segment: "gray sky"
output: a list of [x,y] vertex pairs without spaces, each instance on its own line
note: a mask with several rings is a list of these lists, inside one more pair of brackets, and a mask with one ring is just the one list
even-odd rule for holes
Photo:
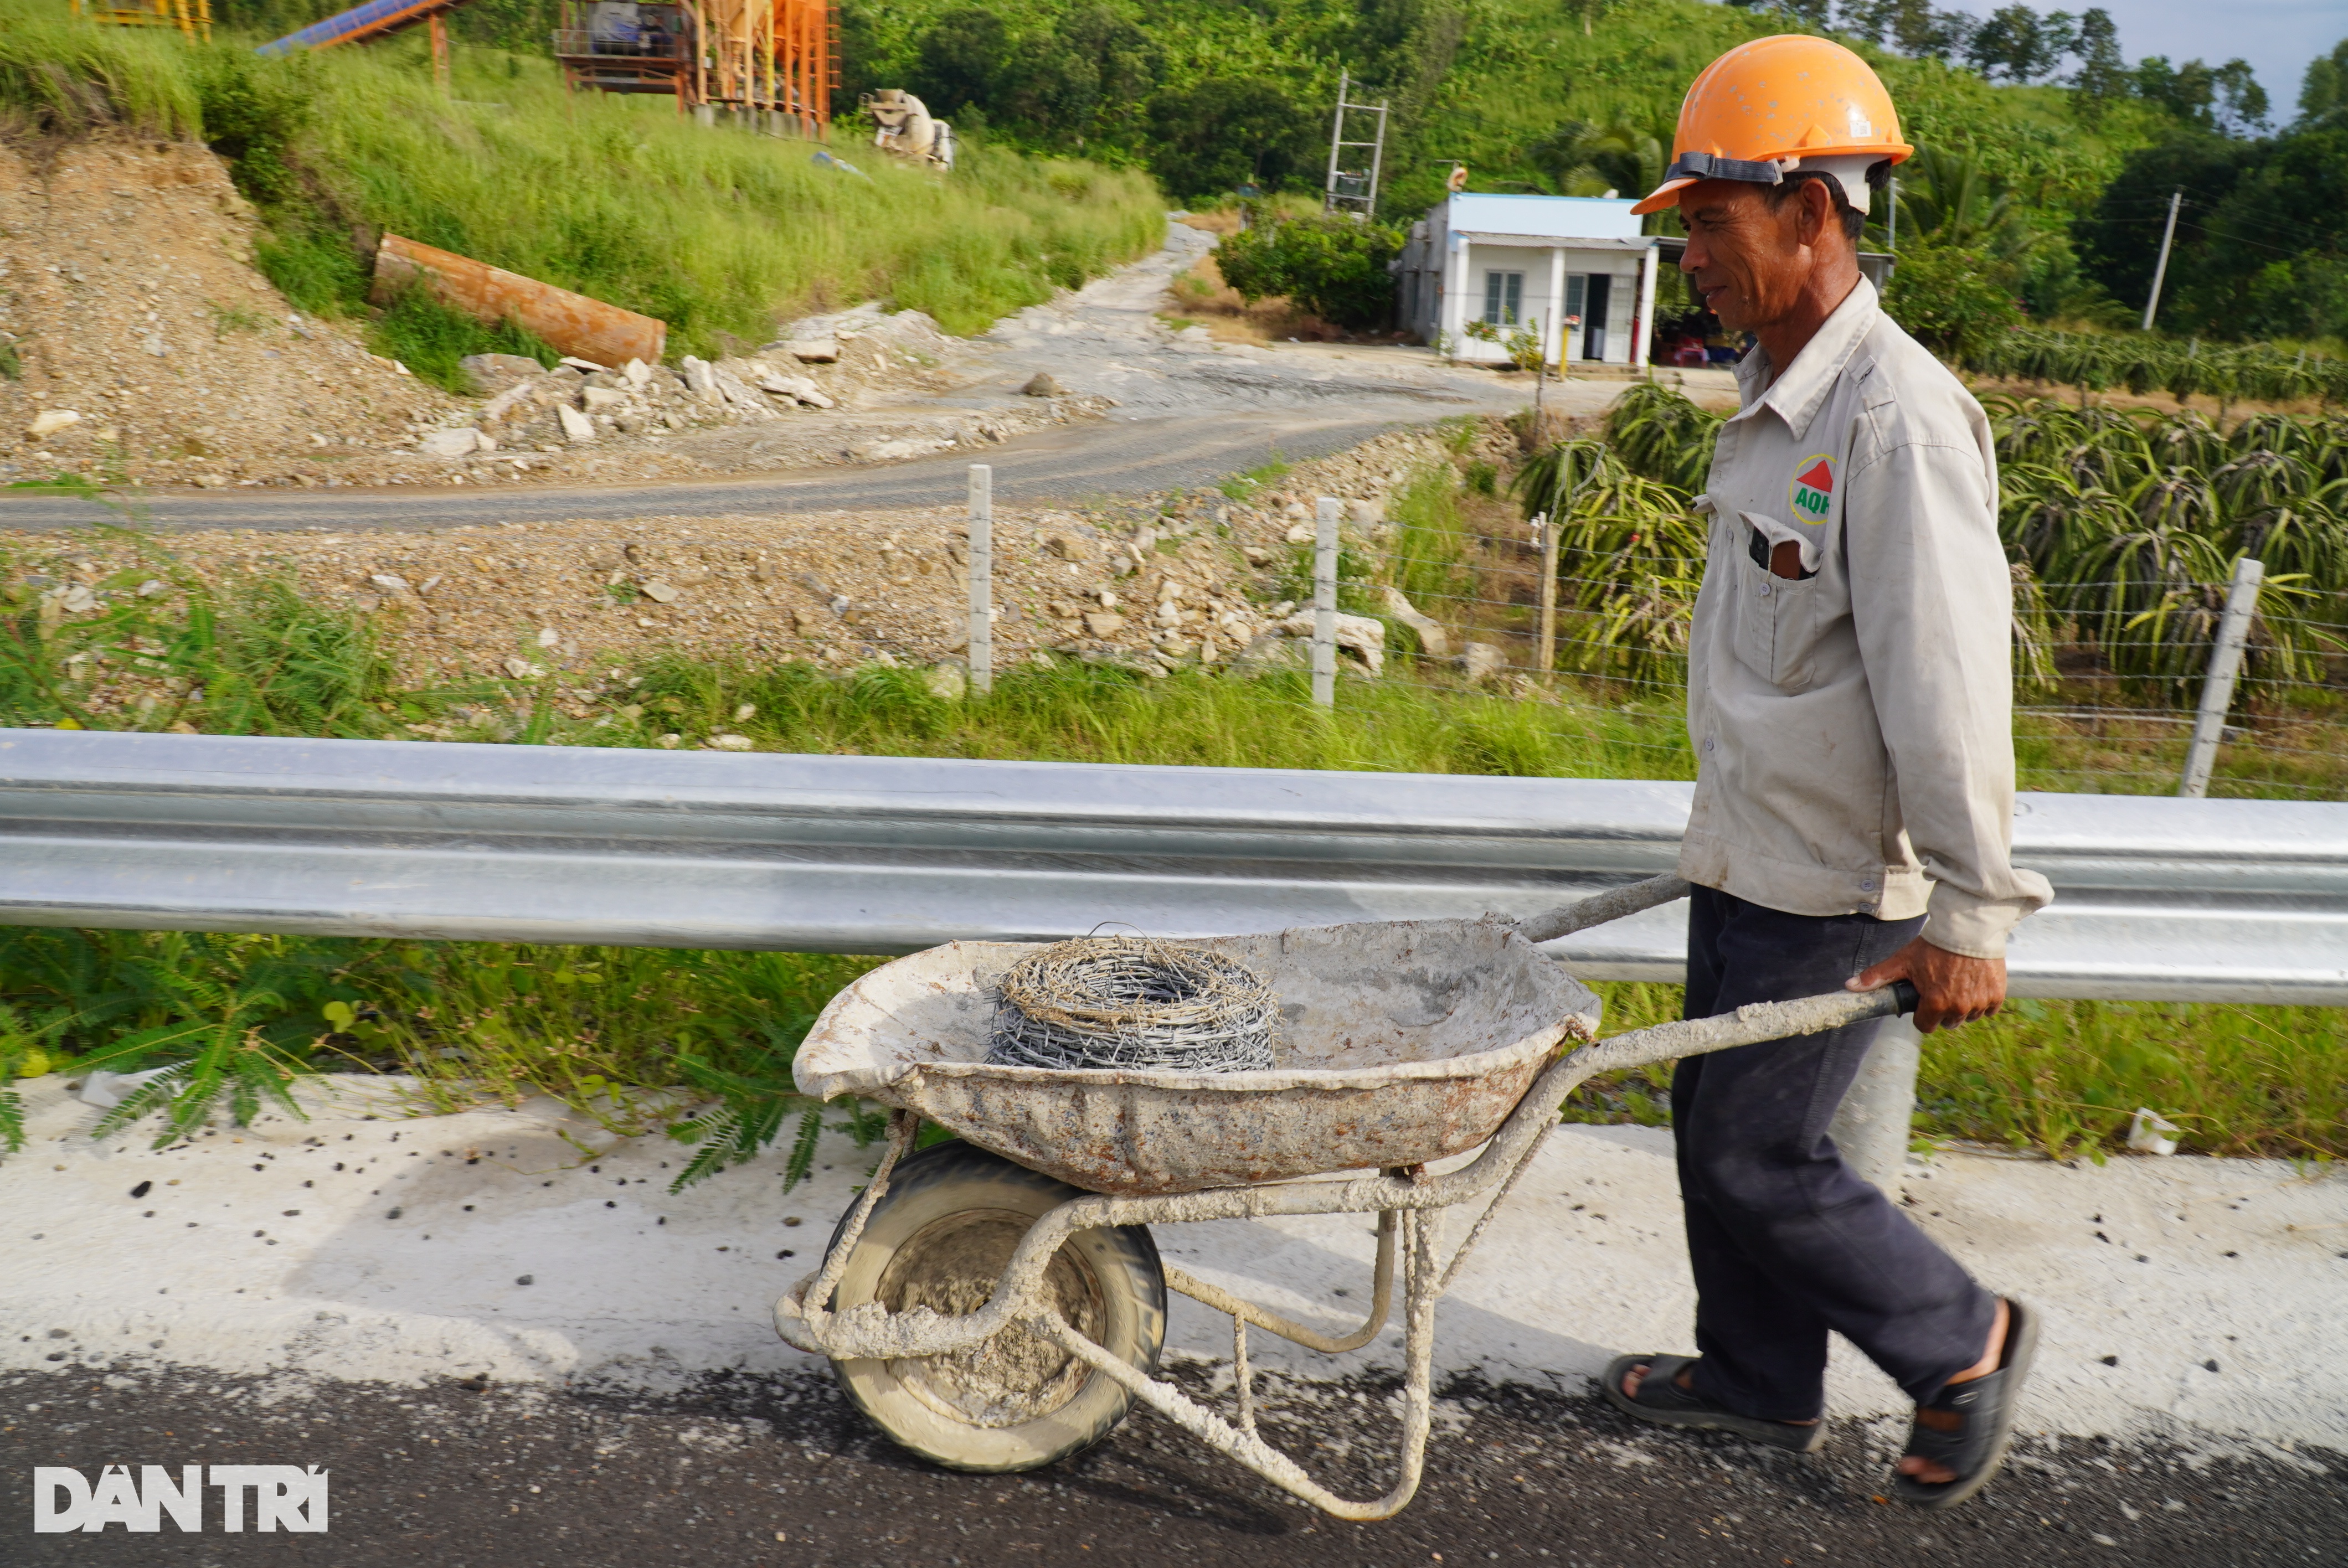
[[[2131,64],[2147,55],[2166,55],[2175,65],[2198,57],[2215,65],[2238,56],[2248,60],[2272,101],[2274,123],[2279,127],[2293,118],[2306,65],[2348,36],[2348,7],[2339,0],[2099,0],[2117,26],[2122,51]],[[2062,9],[2077,15],[2098,0],[2028,0],[2040,12]],[[1947,0],[1982,15],[1997,9],[2001,0]]]

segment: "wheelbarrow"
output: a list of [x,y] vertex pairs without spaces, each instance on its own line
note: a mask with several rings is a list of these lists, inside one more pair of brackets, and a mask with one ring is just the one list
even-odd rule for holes
[[[812,1097],[860,1096],[891,1108],[885,1150],[864,1192],[839,1222],[819,1267],[776,1303],[777,1329],[794,1347],[829,1358],[848,1397],[898,1444],[944,1467],[983,1473],[1035,1470],[1101,1440],[1138,1400],[1212,1448],[1337,1518],[1382,1520],[1406,1507],[1419,1482],[1430,1425],[1435,1307],[1550,1132],[1570,1093],[1593,1074],[1803,1034],[1913,1009],[1910,986],[1766,1004],[1597,1040],[1600,999],[1533,945],[1684,896],[1688,885],[1669,876],[1625,886],[1517,924],[1496,918],[1366,923],[1206,941],[1265,976],[1281,994],[1282,1021],[1272,1071],[1229,1073],[1045,1069],[986,1062],[996,982],[1040,944],[950,942],[871,971],[831,1000],[796,1055],[796,1083]],[[1396,1484],[1382,1497],[1353,1501],[1323,1487],[1259,1430],[1247,1339],[1252,1327],[1325,1354],[1359,1349],[1384,1329],[1400,1286],[1405,1371]],[[1148,1227],[1208,1220],[1335,1214],[1376,1214],[1376,1251],[1367,1317],[1349,1332],[1326,1333],[1239,1297],[1161,1260]],[[1158,1377],[1169,1288],[1233,1319],[1232,1405],[1226,1416]],[[1440,1256],[1441,1210],[1495,1194],[1457,1250]],[[915,1153],[924,1119],[959,1136]],[[1430,1166],[1481,1147],[1465,1165],[1438,1174]]]

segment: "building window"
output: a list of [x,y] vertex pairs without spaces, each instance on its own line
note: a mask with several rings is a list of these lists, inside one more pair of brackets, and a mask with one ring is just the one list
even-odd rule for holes
[[1587,278],[1585,274],[1569,274],[1566,279],[1566,292],[1565,315],[1571,318],[1579,318],[1584,314]]
[[1524,273],[1520,272],[1488,271],[1485,275],[1485,297],[1482,319],[1486,323],[1496,325],[1516,323],[1521,320]]

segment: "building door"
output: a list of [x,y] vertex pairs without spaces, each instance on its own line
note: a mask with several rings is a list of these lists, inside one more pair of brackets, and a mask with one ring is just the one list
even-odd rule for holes
[[1485,272],[1485,297],[1482,319],[1488,324],[1497,325],[1515,323],[1521,321],[1524,272],[1494,271]]
[[1612,279],[1610,274],[1588,274],[1582,312],[1582,359],[1601,362],[1606,357],[1607,321]]

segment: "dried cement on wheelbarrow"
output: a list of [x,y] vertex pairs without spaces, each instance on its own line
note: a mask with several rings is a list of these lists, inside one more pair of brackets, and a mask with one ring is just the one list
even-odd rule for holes
[[1092,1192],[1146,1196],[1265,1183],[1340,1169],[1410,1166],[1471,1148],[1491,1136],[1567,1036],[1585,1037],[1599,1020],[1598,999],[1503,920],[1397,921],[1297,929],[1199,942],[1264,977],[1279,995],[1281,1027],[1270,1071],[1056,1071],[987,1061],[996,989],[1005,972],[1041,949],[1037,944],[951,943],[897,960],[860,979],[829,1004],[798,1050],[793,1070],[800,1091],[822,1099],[851,1094],[916,1112],[979,1145]]

